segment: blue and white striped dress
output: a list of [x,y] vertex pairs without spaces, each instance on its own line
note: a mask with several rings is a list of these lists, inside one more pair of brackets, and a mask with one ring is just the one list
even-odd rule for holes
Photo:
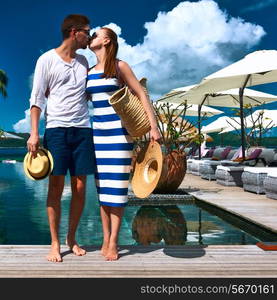
[[103,72],[93,68],[88,72],[86,92],[92,95],[93,113],[92,121],[93,125],[93,138],[95,150],[96,162],[96,171],[95,176],[100,205],[113,206],[117,206],[121,207],[127,205],[127,197],[133,146],[133,141],[126,130],[123,126],[120,118],[109,103],[108,100],[119,87],[118,82],[116,78],[102,78]]

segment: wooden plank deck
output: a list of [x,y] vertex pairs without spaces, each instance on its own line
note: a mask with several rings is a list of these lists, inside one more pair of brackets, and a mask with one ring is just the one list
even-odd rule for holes
[[277,278],[277,251],[265,251],[254,245],[250,245],[242,246],[238,245],[228,246],[223,245],[213,246],[168,246],[164,247],[152,246],[121,246],[119,252],[121,256],[119,260],[110,262],[104,260],[99,251],[99,247],[86,247],[88,253],[82,257],[78,257],[68,252],[66,246],[61,247],[64,255],[62,263],[54,263],[48,262],[45,258],[49,250],[49,246],[40,246],[34,245],[22,246],[0,245],[0,277],[11,278],[95,278],[121,278],[125,277],[132,278],[151,278],[155,277],[166,278],[180,277],[181,278],[189,277],[193,278],[224,277],[244,277],[259,278],[266,277]]
[[267,229],[277,234],[277,200],[267,198],[265,195],[260,195],[243,190],[241,187],[236,187],[224,186],[216,183],[216,181],[211,181],[203,179],[201,177],[190,174],[186,174],[181,186],[183,188],[191,195],[195,196],[196,198],[213,205],[230,212]]

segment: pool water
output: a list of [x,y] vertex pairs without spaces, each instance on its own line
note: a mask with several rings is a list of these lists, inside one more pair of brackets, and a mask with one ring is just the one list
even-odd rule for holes
[[27,148],[23,147],[19,147],[15,148],[13,147],[0,147],[0,161],[8,159],[9,160],[16,160],[22,162],[27,151]]
[[[126,206],[119,237],[119,245],[135,245],[139,244],[148,245],[193,245],[206,244],[210,245],[223,244],[255,244],[260,239],[224,221],[219,217],[196,205],[195,204],[183,205],[141,206]],[[22,161],[14,164],[0,163],[0,244],[50,244],[50,237],[46,209],[46,201],[48,185],[48,179],[40,181],[32,181],[24,174]],[[77,239],[81,245],[101,245],[102,237],[102,227],[99,213],[99,209],[94,182],[94,178],[91,174],[87,180],[86,205],[78,228]],[[71,177],[67,176],[62,199],[62,213],[60,229],[61,242],[65,243],[68,224],[69,207],[71,195],[70,182]]]

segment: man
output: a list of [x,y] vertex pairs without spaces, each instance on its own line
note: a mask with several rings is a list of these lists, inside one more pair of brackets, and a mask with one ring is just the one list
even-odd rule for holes
[[31,133],[27,145],[29,151],[35,157],[39,146],[39,120],[41,112],[45,104],[45,97],[47,97],[47,102],[45,113],[46,127],[44,137],[44,147],[50,151],[54,160],[54,167],[49,179],[49,185],[47,201],[47,210],[51,236],[51,249],[47,257],[50,262],[61,262],[60,243],[58,236],[61,212],[61,198],[64,187],[65,176],[68,170],[70,171],[72,196],[70,208],[69,227],[66,243],[74,254],[80,256],[85,255],[86,251],[79,246],[75,239],[75,234],[84,207],[85,199],[86,175],[94,173],[92,135],[87,100],[85,92],[88,63],[85,57],[76,53],[76,49],[85,49],[90,39],[89,19],[82,15],[69,15],[64,20],[61,27],[63,38],[62,44],[58,48],[50,50],[39,57],[36,65],[30,102],[31,118]]

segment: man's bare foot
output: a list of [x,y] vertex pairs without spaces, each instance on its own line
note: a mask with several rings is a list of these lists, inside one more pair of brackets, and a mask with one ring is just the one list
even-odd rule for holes
[[106,256],[108,252],[109,244],[108,242],[103,242],[101,249],[101,252],[102,256],[106,257],[104,256]]
[[118,255],[117,244],[113,243],[110,243],[109,246],[108,251],[105,257],[107,261],[113,261],[118,259]]
[[51,249],[49,253],[46,258],[47,258],[48,261],[55,262],[62,262],[62,258],[60,252],[60,246],[59,242],[53,242],[51,245]]
[[72,240],[67,239],[66,242],[66,243],[70,249],[75,255],[80,256],[84,256],[86,253],[86,251],[79,246],[75,240],[70,241]]

